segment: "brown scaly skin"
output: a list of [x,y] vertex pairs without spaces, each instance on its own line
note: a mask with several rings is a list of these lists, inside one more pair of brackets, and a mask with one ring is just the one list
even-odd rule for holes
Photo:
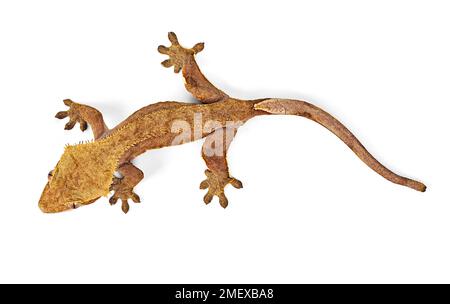
[[[175,73],[182,71],[186,89],[202,103],[196,104],[173,102],[159,102],[143,108],[133,114],[113,129],[108,129],[100,112],[94,108],[67,100],[63,102],[70,107],[68,111],[59,112],[56,117],[60,119],[70,117],[65,129],[72,129],[78,121],[83,132],[90,125],[94,135],[94,141],[66,147],[62,156],[55,168],[49,174],[48,180],[39,202],[39,206],[43,212],[50,213],[65,211],[92,203],[102,196],[107,196],[110,191],[115,191],[109,202],[114,205],[120,198],[123,212],[127,213],[129,209],[128,200],[139,203],[141,198],[132,190],[144,177],[144,173],[131,163],[134,158],[148,150],[184,143],[206,137],[202,150],[202,156],[208,168],[205,172],[206,178],[200,185],[200,189],[209,189],[204,198],[206,204],[210,203],[213,197],[217,196],[222,207],[226,207],[228,203],[224,190],[229,183],[236,188],[242,188],[242,183],[229,174],[226,153],[238,126],[227,125],[230,121],[244,123],[257,115],[296,115],[308,118],[326,127],[350,147],[359,158],[377,173],[392,182],[423,192],[426,188],[424,184],[395,174],[376,160],[347,128],[329,114],[317,107],[304,101],[296,100],[269,98],[256,100],[241,100],[232,98],[212,85],[201,72],[193,56],[205,47],[202,42],[189,49],[182,47],[174,33],[169,33],[170,47],[159,46],[158,51],[170,57],[161,64],[166,67],[174,66]],[[198,127],[199,133],[184,138],[182,142],[177,141],[181,130],[172,128],[177,121],[183,121],[191,128]],[[195,119],[196,115],[202,115],[201,124]],[[225,141],[223,147],[217,144],[217,139]],[[115,177],[116,171],[123,177]],[[216,124],[208,125],[213,120]]]

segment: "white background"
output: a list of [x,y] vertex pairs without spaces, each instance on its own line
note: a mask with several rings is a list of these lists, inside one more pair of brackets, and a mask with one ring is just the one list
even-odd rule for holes
[[[450,43],[448,36],[450,7],[447,1],[222,1],[2,1],[0,5],[0,92],[2,148],[2,166],[0,206],[0,282],[295,283],[375,283],[450,282],[449,118]],[[207,78],[231,95],[240,98],[284,97],[305,99],[326,109],[349,127],[381,162],[400,174],[419,179],[429,187],[425,194],[388,182],[366,167],[345,145],[323,127],[300,117],[258,117],[241,128],[229,152],[230,173],[244,182],[244,189],[226,188],[230,206],[224,211],[215,199],[208,207],[202,203],[203,191],[198,190],[205,166],[200,156],[201,142],[146,153],[135,162],[147,175],[135,190],[143,200],[125,216],[118,206],[110,207],[105,197],[90,206],[70,212],[50,215],[42,214],[36,205],[50,170],[56,164],[65,144],[92,138],[90,132],[63,131],[64,123],[54,118],[56,112],[64,109],[64,97],[101,109],[110,128],[136,110],[155,101],[174,100],[195,102],[183,88],[181,76],[159,65],[166,58],[155,51],[159,44],[168,45],[167,31],[176,31],[182,44],[191,46],[200,41],[206,42],[205,50],[196,57]]]

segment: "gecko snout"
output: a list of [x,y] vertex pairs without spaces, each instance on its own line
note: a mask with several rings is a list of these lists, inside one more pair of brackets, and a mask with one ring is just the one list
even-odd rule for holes
[[60,193],[55,190],[49,186],[49,183],[47,183],[42,193],[41,197],[39,201],[39,207],[42,212],[47,213],[55,213],[64,211],[74,209],[75,204],[71,203],[64,202]]

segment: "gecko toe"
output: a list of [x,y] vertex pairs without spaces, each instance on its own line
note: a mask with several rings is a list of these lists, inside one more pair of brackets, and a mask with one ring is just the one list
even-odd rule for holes
[[135,193],[134,192],[130,195],[132,196],[130,197],[133,202],[136,203],[141,203],[140,197]]
[[62,111],[58,112],[55,116],[55,118],[59,119],[63,119],[67,117],[69,115],[68,111]]
[[173,66],[173,62],[169,59],[165,60],[162,62],[161,63],[164,67],[168,68],[172,66]]
[[169,32],[168,34],[168,38],[170,42],[174,45],[179,45],[178,39],[176,34],[173,32]]
[[86,121],[82,120],[79,121],[80,126],[80,130],[84,132],[87,128],[88,126]]
[[165,55],[169,54],[169,48],[165,46],[161,45],[159,45],[157,51],[158,49],[158,52]]
[[219,202],[222,207],[225,208],[228,206],[228,200],[224,193],[218,195],[219,197]]
[[182,65],[180,65],[176,64],[174,67],[174,71],[175,73],[179,73],[181,71],[182,67]]
[[205,204],[209,204],[212,200],[214,195],[212,193],[208,192],[204,197],[204,199],[203,199]]
[[209,186],[208,180],[205,180],[201,182],[199,188],[203,190],[208,188]]
[[128,213],[130,208],[128,203],[126,199],[122,199],[122,204],[121,208],[123,212],[123,213],[127,214]]
[[118,199],[116,196],[112,196],[109,200],[109,202],[111,205],[115,205],[117,203]]
[[232,178],[229,183],[234,187],[234,188],[239,189],[243,188],[243,185],[241,181],[237,179],[233,178]]
[[72,120],[72,119],[67,123],[66,124],[64,128],[65,130],[69,130],[73,129],[74,125],[75,127],[76,121],[77,120]]
[[74,102],[70,99],[64,99],[63,102],[65,105],[71,107]]
[[200,52],[204,49],[204,43],[197,43],[192,49],[194,52],[196,54]]

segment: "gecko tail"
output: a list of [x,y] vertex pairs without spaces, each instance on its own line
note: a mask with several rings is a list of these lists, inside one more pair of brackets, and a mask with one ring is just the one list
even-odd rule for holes
[[423,183],[398,175],[387,168],[374,158],[353,134],[341,123],[331,115],[323,110],[305,101],[288,99],[267,99],[254,105],[254,109],[272,114],[285,115],[295,115],[304,117],[314,121],[320,124],[332,132],[346,144],[363,162],[373,170],[386,179],[394,183],[408,187],[421,192],[425,192],[426,187]]

